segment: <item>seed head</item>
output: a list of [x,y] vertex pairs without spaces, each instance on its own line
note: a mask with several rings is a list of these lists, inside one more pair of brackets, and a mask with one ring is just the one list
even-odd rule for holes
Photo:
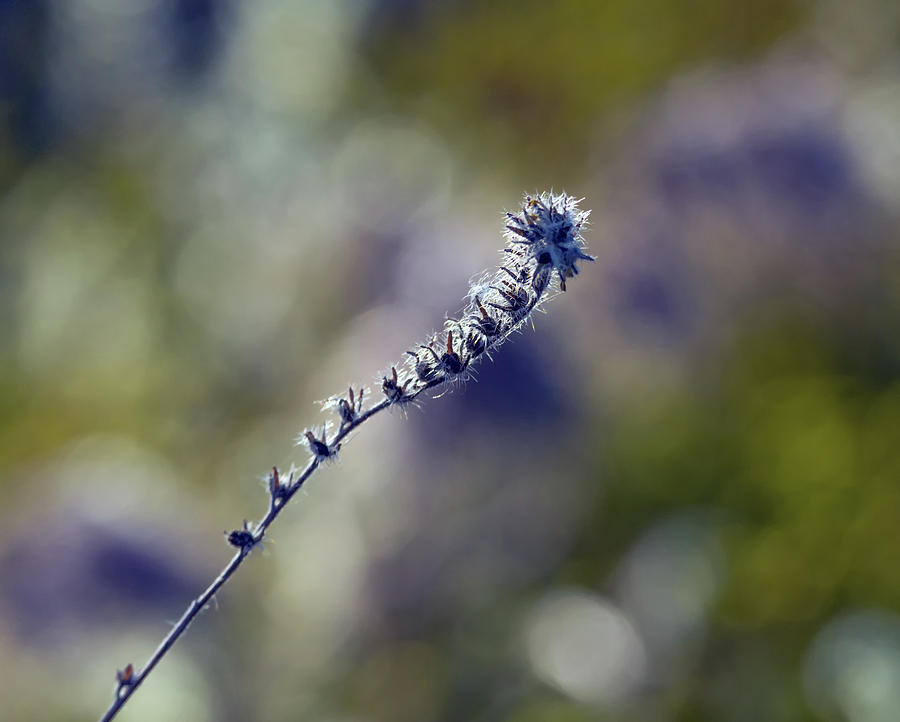
[[[549,297],[553,280],[557,278],[559,290],[566,291],[566,280],[578,274],[578,261],[595,259],[586,252],[581,232],[586,225],[589,213],[578,208],[579,200],[564,193],[556,194],[551,191],[525,197],[519,213],[506,213],[506,244],[499,267],[474,277],[465,298],[465,306],[458,316],[446,319],[443,328],[407,350],[404,359],[380,377],[381,390],[388,404],[404,409],[425,390],[461,382],[471,377],[473,366],[483,355],[487,357],[530,319],[534,310]],[[329,398],[325,405],[339,416],[341,430],[355,423],[363,412],[361,392],[356,399],[351,388],[347,395]],[[333,457],[337,450],[330,447],[325,440],[307,431],[302,438],[317,460],[322,461]]]
[[554,194],[551,190],[534,197],[526,195],[520,214],[507,214],[506,235],[510,250],[533,260],[536,265],[534,277],[539,278],[543,267],[551,269],[558,274],[561,290],[566,291],[565,280],[578,274],[577,261],[582,260],[594,261],[593,257],[584,252],[584,243],[580,231],[587,222],[589,211],[581,211],[576,204],[580,201],[565,194]]

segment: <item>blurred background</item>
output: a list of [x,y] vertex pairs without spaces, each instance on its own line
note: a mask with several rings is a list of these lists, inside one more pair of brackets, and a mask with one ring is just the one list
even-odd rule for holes
[[757,0],[753,2],[381,0],[1,0],[0,11],[0,689],[4,720],[95,720],[111,701],[116,668],[142,664],[185,607],[232,555],[221,534],[266,511],[266,469],[306,463],[294,440],[302,428],[324,422],[316,401],[375,378],[460,305],[470,276],[496,263],[502,209],[516,207],[523,191],[567,190],[594,210],[586,242],[597,257],[534,325],[478,370],[479,380],[414,410],[376,417],[310,482],[258,551],[123,710],[121,720],[380,722],[795,721],[897,722],[900,711],[900,7],[889,0]]

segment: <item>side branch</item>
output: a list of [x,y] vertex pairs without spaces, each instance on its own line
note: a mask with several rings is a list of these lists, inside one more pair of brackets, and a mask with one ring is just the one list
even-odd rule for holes
[[[267,529],[278,516],[286,505],[319,466],[321,462],[318,458],[313,458],[299,476],[284,487],[282,493],[272,493],[270,507],[264,518],[257,523],[252,531],[245,529],[247,536],[242,537],[240,532],[230,532],[229,540],[240,548],[203,593],[191,602],[179,620],[160,644],[139,672],[134,672],[131,664],[118,674],[118,685],[114,699],[99,722],[110,722],[187,629],[200,612],[206,607],[218,591],[229,579],[249,555],[252,549],[264,539]],[[385,399],[358,416],[351,422],[345,423],[332,441],[332,445],[339,445],[349,433],[376,414],[391,406],[391,400]],[[425,386],[416,392],[416,396],[437,384]],[[240,540],[236,545],[234,539]]]

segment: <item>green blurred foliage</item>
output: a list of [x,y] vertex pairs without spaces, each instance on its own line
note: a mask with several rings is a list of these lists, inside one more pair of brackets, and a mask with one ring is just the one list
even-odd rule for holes
[[[874,606],[900,610],[900,591],[894,571],[900,536],[896,521],[900,512],[900,382],[873,377],[845,354],[846,330],[826,317],[789,311],[786,304],[777,314],[748,319],[728,351],[686,387],[638,406],[627,403],[612,410],[609,431],[598,440],[597,473],[612,480],[608,493],[596,510],[579,554],[572,557],[566,581],[590,586],[606,576],[610,567],[593,567],[597,557],[614,563],[637,527],[674,510],[695,507],[711,511],[725,534],[729,573],[715,613],[716,636],[700,673],[674,702],[677,719],[745,719],[732,709],[727,717],[711,694],[716,675],[732,674],[751,689],[762,683],[760,669],[741,669],[761,643],[768,663],[784,667],[783,674],[767,680],[764,695],[780,697],[786,708],[746,719],[805,719],[808,713],[791,667],[799,661],[810,635],[840,609]],[[853,355],[866,357],[877,349],[855,348]],[[876,341],[853,333],[857,344]]]
[[[573,0],[477,2],[436,3],[421,10],[411,23],[393,28],[386,41],[371,43],[371,53],[380,83],[387,84],[399,109],[413,109],[457,142],[471,163],[510,165],[521,173],[537,168],[571,183],[579,176],[570,167],[582,168],[605,123],[614,123],[622,111],[677,73],[712,59],[730,64],[755,56],[802,22],[808,5],[792,0],[728,3],[699,0],[683,3]],[[352,97],[366,99],[368,85],[354,88]]]

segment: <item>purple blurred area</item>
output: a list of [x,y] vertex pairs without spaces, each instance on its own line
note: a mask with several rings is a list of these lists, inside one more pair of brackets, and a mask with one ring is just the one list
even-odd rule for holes
[[169,618],[179,614],[192,595],[195,581],[192,575],[200,570],[171,563],[179,557],[179,550],[166,536],[171,533],[163,526],[156,533],[137,534],[135,528],[117,529],[102,526],[73,514],[39,521],[29,532],[16,537],[5,549],[0,564],[0,572],[4,580],[4,606],[14,621],[23,642],[59,650],[59,646],[75,634],[88,635],[113,625],[123,625],[156,617]]

